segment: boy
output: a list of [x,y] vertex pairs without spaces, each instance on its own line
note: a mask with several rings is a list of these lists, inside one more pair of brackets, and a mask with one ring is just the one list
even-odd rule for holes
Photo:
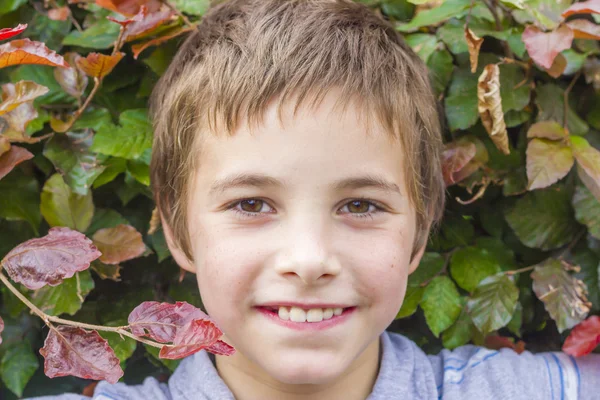
[[[597,399],[596,389],[600,370],[600,356],[592,355],[576,360],[561,353],[517,354],[511,350],[493,351],[470,345],[429,357],[403,335],[385,332],[403,303],[408,275],[416,269],[425,250],[429,229],[441,218],[445,196],[440,164],[441,138],[435,102],[428,83],[426,68],[390,25],[365,7],[349,0],[232,0],[210,10],[198,31],[188,38],[155,89],[151,105],[155,134],[151,169],[153,188],[170,250],[180,266],[196,275],[205,308],[225,334],[223,340],[237,348],[234,356],[215,356],[203,350],[185,359],[165,385],[149,377],[140,386],[98,384],[93,399],[295,399]],[[81,399],[76,395],[65,395],[61,399]]]

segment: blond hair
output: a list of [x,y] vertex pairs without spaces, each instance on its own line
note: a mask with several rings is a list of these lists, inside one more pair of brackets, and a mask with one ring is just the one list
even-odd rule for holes
[[312,99],[312,106],[318,105],[328,91],[334,88],[342,89],[339,101],[345,106],[352,98],[359,98],[367,116],[374,115],[388,133],[401,142],[405,164],[405,178],[409,199],[416,212],[416,237],[413,247],[413,254],[426,244],[430,228],[438,223],[443,213],[445,194],[440,157],[442,144],[438,111],[429,82],[426,66],[406,44],[392,25],[361,4],[348,0],[230,0],[210,9],[197,29],[184,42],[165,73],[156,85],[150,100],[150,112],[154,128],[154,141],[150,169],[154,198],[163,220],[173,232],[174,244],[193,262],[187,222],[187,207],[191,180],[198,165],[202,134],[223,131],[232,136],[241,121],[259,125],[270,102],[277,98],[278,115],[281,121],[281,109],[288,99],[296,99],[294,114],[305,101]]

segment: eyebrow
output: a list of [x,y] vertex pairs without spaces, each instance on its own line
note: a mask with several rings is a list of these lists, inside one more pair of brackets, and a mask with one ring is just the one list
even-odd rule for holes
[[[253,187],[260,188],[273,187],[285,189],[289,186],[284,182],[270,176],[262,174],[241,173],[217,180],[212,185],[209,191],[209,196],[213,196],[221,194],[227,190],[238,187]],[[386,192],[402,194],[398,184],[391,182],[380,176],[369,174],[358,176],[345,178],[335,182],[330,186],[332,190],[337,191],[369,187]]]

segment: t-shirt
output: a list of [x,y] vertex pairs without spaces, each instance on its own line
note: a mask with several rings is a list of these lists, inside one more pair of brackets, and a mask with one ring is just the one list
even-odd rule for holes
[[[558,352],[550,352],[534,354],[528,351],[518,354],[511,349],[492,350],[472,345],[466,345],[450,351],[445,349],[436,355],[426,355],[413,341],[402,335],[385,331],[381,335],[382,355],[380,369],[372,392],[366,400],[400,399],[429,400],[509,399],[514,400],[583,400],[600,399],[600,353],[577,358]],[[112,384],[101,382],[95,388],[93,400],[194,400],[206,399],[217,400],[234,400],[233,395],[219,375],[208,353],[203,350],[183,360],[165,384],[151,377],[146,378],[142,385],[128,386],[122,383]],[[89,397],[72,394],[39,397],[35,400],[89,400]]]

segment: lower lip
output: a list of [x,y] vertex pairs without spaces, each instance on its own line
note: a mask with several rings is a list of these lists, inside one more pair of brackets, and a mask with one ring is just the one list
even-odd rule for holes
[[264,315],[272,321],[282,326],[293,329],[303,331],[318,331],[328,329],[341,324],[349,319],[350,315],[356,310],[356,307],[351,307],[344,309],[342,314],[338,316],[336,315],[329,319],[318,322],[294,322],[290,320],[284,320],[279,318],[278,314],[268,309],[261,307],[255,307],[259,312]]

